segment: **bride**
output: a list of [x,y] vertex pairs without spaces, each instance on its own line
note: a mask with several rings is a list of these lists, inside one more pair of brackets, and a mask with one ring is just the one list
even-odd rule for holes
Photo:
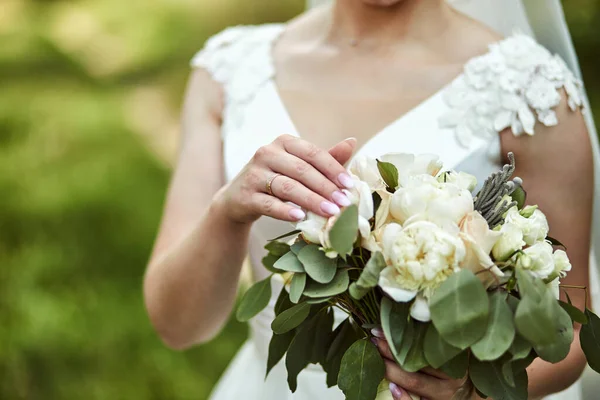
[[[581,112],[587,101],[578,77],[578,65],[558,0],[339,0],[310,10],[289,23],[230,28],[210,39],[194,60],[183,115],[183,136],[179,159],[169,191],[165,212],[144,283],[146,303],[153,325],[168,346],[180,350],[215,337],[227,319],[235,299],[241,266],[248,250],[255,279],[262,279],[267,273],[260,263],[266,241],[290,229],[290,223],[304,219],[306,210],[328,217],[350,203],[340,190],[353,185],[343,166],[356,154],[374,156],[391,151],[439,154],[445,165],[469,172],[482,179],[499,168],[509,150],[515,153],[519,176],[524,179],[531,203],[540,205],[549,218],[554,235],[567,245],[574,268],[564,283],[589,286],[589,269],[595,282],[595,258],[591,257],[594,174],[595,131],[590,115]],[[298,390],[293,395],[287,388],[285,366],[281,363],[264,379],[273,303],[251,322],[251,335],[213,393],[212,400],[286,400],[344,399],[338,388],[327,388],[323,372],[316,365],[300,374]],[[576,334],[569,357],[555,366],[538,360],[529,368],[529,398],[541,398],[571,388],[551,399],[581,399],[579,380],[585,361]],[[408,373],[388,362],[387,376],[394,398],[408,400],[407,390],[430,400],[449,400],[461,383],[435,371]],[[573,291],[570,298],[583,308],[584,294]],[[386,343],[379,341],[379,350],[386,356]]]

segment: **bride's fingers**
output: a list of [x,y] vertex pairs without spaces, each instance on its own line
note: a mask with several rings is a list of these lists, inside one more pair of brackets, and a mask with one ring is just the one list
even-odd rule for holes
[[427,368],[423,368],[420,372],[430,375],[439,379],[445,380],[449,380],[453,379],[443,372],[439,370],[429,367],[425,367]]
[[357,142],[355,138],[348,138],[329,149],[329,153],[342,165],[346,164],[350,159],[355,151]]
[[395,360],[390,348],[389,345],[385,339],[372,338],[371,340],[375,345],[378,349],[381,355],[385,358],[393,361]]
[[440,380],[425,374],[419,373],[411,373],[403,370],[393,361],[385,359],[386,372],[385,376],[387,380],[393,383],[411,393],[431,399],[450,399],[455,391],[442,385]]
[[276,173],[280,173],[301,183],[313,191],[326,199],[336,203],[341,207],[349,206],[351,203],[347,196],[332,182],[308,162],[288,153],[282,152],[268,161],[268,167]]
[[271,194],[281,200],[291,202],[299,206],[304,209],[312,212],[327,218],[340,213],[340,209],[337,205],[312,191],[301,183],[289,177],[283,175],[279,175],[274,178],[270,177],[271,181]]
[[404,389],[400,387],[394,383],[390,383],[389,388],[391,393],[394,400],[412,400],[412,399],[405,389]]
[[263,193],[257,192],[252,195],[252,207],[257,215],[265,215],[280,220],[292,222],[298,222],[305,218],[305,213],[300,209],[290,204],[288,204],[273,196]]
[[285,135],[280,137],[276,140],[287,152],[305,161],[313,166],[340,188],[352,188],[355,184],[342,164],[335,159],[330,153],[309,142],[290,136]]

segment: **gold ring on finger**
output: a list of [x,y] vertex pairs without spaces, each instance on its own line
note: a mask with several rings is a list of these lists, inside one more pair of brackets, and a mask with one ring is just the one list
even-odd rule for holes
[[276,173],[267,180],[266,185],[266,191],[269,195],[273,196],[272,188],[272,184],[276,177],[281,176],[281,174],[277,173]]

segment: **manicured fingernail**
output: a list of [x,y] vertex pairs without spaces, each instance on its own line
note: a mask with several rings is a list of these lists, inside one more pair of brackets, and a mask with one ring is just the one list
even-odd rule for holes
[[400,388],[394,383],[390,383],[389,386],[390,391],[395,399],[400,399],[402,395],[402,392]]
[[306,215],[301,209],[297,208],[294,208],[289,211],[289,213],[290,217],[295,220],[298,221],[303,220],[306,216]]
[[380,328],[373,328],[371,331],[372,335],[378,338],[384,338],[384,333],[382,329]]
[[377,338],[373,337],[369,339],[371,340],[370,341],[376,346],[377,346],[378,340]]
[[332,199],[339,205],[343,207],[345,207],[351,205],[351,202],[349,198],[343,193],[339,191],[337,191],[332,194]]
[[339,182],[345,187],[349,189],[353,188],[354,187],[354,183],[353,179],[349,175],[345,173],[341,173],[338,177]]
[[326,201],[325,201],[321,203],[321,210],[325,213],[331,215],[336,215],[340,213],[340,208],[336,205],[330,202]]
[[353,137],[349,137],[344,140],[345,142],[349,142],[353,144],[351,145],[355,145],[357,143],[357,139]]

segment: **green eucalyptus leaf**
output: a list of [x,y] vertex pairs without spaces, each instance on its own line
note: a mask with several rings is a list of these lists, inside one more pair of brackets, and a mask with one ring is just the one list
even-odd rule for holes
[[330,283],[322,284],[312,281],[308,282],[303,294],[308,297],[315,298],[331,297],[339,294],[345,292],[348,288],[350,282],[349,275],[347,270],[339,269]]
[[555,315],[555,327],[554,329],[555,337],[552,343],[548,345],[534,345],[533,347],[539,357],[546,361],[553,363],[556,363],[566,358],[570,350],[574,335],[572,321],[567,312],[559,306],[558,307],[556,299],[554,303]]
[[469,354],[467,350],[464,350],[456,356],[441,366],[440,368],[443,372],[449,376],[454,379],[460,379],[464,378],[467,373],[469,361]]
[[237,319],[242,322],[246,322],[263,310],[268,304],[271,297],[271,275],[269,277],[255,284],[243,295],[236,313]]
[[449,344],[442,339],[432,323],[430,324],[425,335],[424,344],[424,352],[427,362],[434,368],[439,368],[451,360],[459,354],[461,350]]
[[385,364],[377,348],[369,340],[359,340],[352,345],[345,353],[342,359],[338,380],[338,386],[344,393],[347,400],[374,400],[377,394],[377,389],[385,374]]
[[305,271],[304,267],[297,257],[294,253],[290,251],[284,255],[275,262],[274,267],[275,268],[282,271],[303,273]]
[[472,381],[476,388],[484,394],[495,400],[522,400],[528,398],[527,387],[528,381],[526,373],[521,373],[514,376],[513,385],[509,384],[506,380],[502,371],[502,362],[479,361],[474,357],[472,357],[469,364],[469,374]]
[[429,324],[417,321],[413,321],[414,327],[414,338],[406,357],[401,365],[402,369],[408,372],[416,372],[430,365],[425,357],[424,348],[423,350],[425,335]]
[[532,346],[528,341],[518,334],[516,334],[512,344],[509,349],[509,353],[513,356],[512,357],[511,361],[513,361],[526,358],[531,352]]
[[286,238],[290,236],[296,235],[302,232],[300,231],[302,230],[293,230],[293,231],[286,233],[275,238],[270,240],[271,242],[273,241],[277,241]]
[[326,297],[324,298],[315,298],[307,299],[305,303],[313,305],[317,304],[321,304],[327,302],[331,300],[331,297]]
[[480,360],[488,361],[497,359],[509,349],[515,336],[515,328],[513,320],[513,314],[509,306],[506,301],[506,295],[500,292],[495,292],[490,297],[490,314],[486,332],[480,340],[471,346],[472,353]]
[[307,244],[305,241],[301,240],[300,240],[296,242],[290,247],[290,249],[294,254],[298,255],[299,253]]
[[486,332],[490,306],[488,297],[485,289],[481,282],[470,270],[463,270],[450,276],[447,280],[443,282],[433,295],[430,301],[430,308],[432,321],[441,337],[450,344],[461,349],[465,349],[481,339]]
[[295,273],[292,278],[290,286],[290,292],[289,297],[291,302],[297,303],[301,297],[303,292],[306,285],[306,273]]
[[410,305],[407,303],[398,303],[394,302],[387,297],[383,297],[381,303],[380,314],[382,329],[391,351],[399,364],[402,364],[403,359],[401,360],[399,356],[399,352],[402,347],[402,343],[405,331],[409,323],[409,319]]
[[275,318],[272,323],[271,327],[274,333],[278,334],[282,334],[287,332],[299,326],[309,315],[311,306],[306,303],[301,303],[284,311]]
[[329,239],[332,249],[337,252],[340,256],[344,257],[348,254],[352,252],[354,243],[358,234],[358,205],[351,205],[343,210],[332,227],[329,233]]
[[331,282],[337,271],[337,260],[335,259],[328,258],[323,251],[321,251],[317,245],[312,244],[304,246],[298,255],[298,260],[303,264],[303,270],[314,280],[319,283],[325,284]]
[[266,377],[275,365],[283,358],[289,347],[295,335],[295,331],[293,330],[280,335],[273,333],[269,346],[267,364]]
[[515,387],[514,374],[512,367],[512,363],[510,362],[506,362],[502,364],[501,371],[504,379],[508,385],[514,388]]
[[354,325],[349,318],[348,318],[337,327],[332,334],[332,340],[327,353],[325,362],[323,367],[327,375],[327,385],[330,387],[337,385],[338,377],[343,356],[353,343],[362,338]]
[[584,325],[588,323],[588,319],[585,313],[576,307],[569,303],[564,302],[559,300],[559,303],[561,307],[565,310],[573,321],[581,324]]
[[363,297],[373,288],[377,286],[379,280],[379,276],[382,270],[387,266],[383,255],[379,252],[374,252],[366,264],[359,277],[358,280],[350,285],[349,292],[352,297],[359,300]]
[[271,254],[267,254],[266,256],[262,258],[262,263],[265,268],[270,272],[275,273],[280,273],[284,271],[279,270],[274,267],[274,264],[279,260],[280,256],[278,256]]
[[585,312],[588,319],[588,324],[581,326],[580,335],[581,346],[590,367],[597,372],[600,373],[600,318],[590,310],[587,308]]
[[377,160],[377,164],[379,172],[382,178],[386,184],[390,189],[396,189],[399,184],[399,174],[396,166],[391,163]]
[[412,318],[408,319],[408,320],[402,336],[400,345],[398,349],[397,355],[395,355],[397,361],[401,367],[405,363],[411,349],[416,338],[415,322]]
[[269,253],[274,255],[280,257],[284,255],[290,251],[290,245],[289,245],[285,243],[276,241],[272,241],[272,242],[267,243],[264,247]]
[[333,339],[333,334],[332,329],[334,318],[333,309],[329,308],[321,311],[318,315],[318,320],[315,326],[315,329],[313,333],[314,339],[312,349],[312,354],[310,360],[313,363],[320,363],[323,367],[326,363],[327,355],[329,347]]
[[312,347],[314,339],[314,329],[318,321],[318,317],[313,317],[302,324],[297,330],[297,332],[290,345],[285,359],[285,363],[288,374],[288,385],[291,391],[295,392],[297,388],[297,375],[309,365],[312,354]]

